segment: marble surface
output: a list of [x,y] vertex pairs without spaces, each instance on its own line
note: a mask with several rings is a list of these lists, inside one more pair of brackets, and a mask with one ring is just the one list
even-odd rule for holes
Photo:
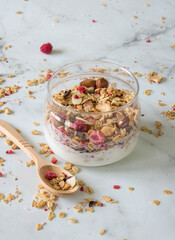
[[[43,115],[44,101],[46,94],[46,83],[29,89],[34,92],[35,99],[30,99],[25,88],[27,80],[36,78],[40,70],[52,69],[53,71],[59,66],[77,60],[89,59],[112,60],[121,65],[129,67],[130,71],[142,73],[143,77],[139,78],[140,88],[140,98],[143,115],[141,124],[154,129],[154,120],[162,121],[164,134],[160,139],[143,132],[140,133],[138,144],[132,153],[123,160],[113,165],[96,168],[90,168],[82,167],[78,177],[94,188],[93,199],[100,199],[104,194],[120,201],[116,204],[106,204],[101,208],[96,208],[94,213],[76,214],[72,208],[79,201],[88,196],[84,193],[80,192],[73,196],[59,199],[56,214],[60,211],[68,212],[68,217],[76,217],[80,223],[74,224],[68,223],[67,219],[61,219],[57,217],[51,222],[47,221],[47,212],[31,208],[31,202],[39,182],[35,173],[35,167],[27,168],[24,163],[30,159],[19,150],[13,155],[4,154],[10,148],[4,143],[4,139],[0,139],[0,156],[6,160],[4,167],[0,167],[0,171],[4,174],[0,181],[0,191],[6,195],[13,192],[16,185],[22,193],[23,202],[19,203],[15,200],[8,204],[0,203],[0,239],[5,240],[57,239],[94,240],[102,239],[109,240],[120,240],[124,239],[131,240],[171,240],[175,238],[175,204],[175,128],[170,127],[175,125],[175,121],[167,121],[159,112],[170,109],[169,104],[175,102],[175,85],[173,77],[175,77],[175,51],[170,46],[175,44],[175,0],[149,0],[150,7],[146,7],[144,0],[95,1],[69,0],[65,1],[61,0],[44,1],[34,0],[25,1],[21,0],[1,0],[0,13],[0,58],[7,57],[7,62],[0,61],[0,76],[6,80],[0,87],[16,84],[22,87],[17,93],[0,100],[8,102],[5,104],[15,112],[11,115],[0,114],[0,118],[9,122],[21,130],[22,135],[39,151],[39,142],[45,142],[43,131]],[[160,85],[150,84],[145,79],[146,74],[155,70],[165,78]],[[42,54],[39,49],[42,44],[50,41],[54,48],[53,54],[49,55]],[[39,136],[33,136],[30,131],[34,129],[33,121],[40,122],[38,129],[43,133]],[[42,231],[36,232],[35,224],[46,222]],[[151,97],[144,95],[145,89],[153,89]],[[166,103],[166,107],[160,107],[157,103],[159,99]],[[170,195],[163,194],[164,189],[172,190],[174,194]],[[121,185],[121,190],[113,190],[113,184]],[[107,232],[102,236],[97,234],[103,227]],[[152,200],[159,200],[161,205],[157,206],[152,204]],[[4,51],[4,45],[13,45],[10,49]],[[8,74],[16,74],[15,78],[7,79]],[[126,189],[133,186],[136,190],[131,192]],[[160,95],[163,90],[167,94],[164,96]],[[63,166],[63,162],[59,159],[58,163]],[[14,176],[18,177],[18,181],[14,181]],[[161,17],[166,17],[163,24]],[[19,10],[23,14],[15,14]],[[60,21],[54,24],[55,19]],[[43,57],[48,61],[42,61]],[[167,69],[161,69],[164,65]],[[105,3],[106,7],[100,5]],[[133,16],[138,16],[134,20]],[[150,39],[150,43],[145,42]],[[51,157],[47,158],[49,162]],[[93,18],[96,22],[92,22]]]

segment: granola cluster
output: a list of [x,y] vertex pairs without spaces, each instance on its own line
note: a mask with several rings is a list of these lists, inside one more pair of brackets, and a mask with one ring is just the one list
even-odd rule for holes
[[74,185],[75,187],[76,181],[76,180],[74,176],[68,176],[64,173],[62,173],[59,175],[56,173],[52,171],[50,171],[45,173],[45,178],[48,179],[53,188],[57,190],[61,190],[65,191],[68,190],[73,189]]
[[[110,87],[108,81],[101,77],[94,77],[92,78],[87,78],[80,82],[80,84],[66,90],[62,90],[52,96],[60,104],[67,107],[70,111],[63,108],[64,107],[59,106],[52,102],[48,107],[48,118],[51,124],[53,130],[59,138],[59,141],[68,146],[72,147],[73,149],[87,152],[98,151],[102,149],[107,149],[118,143],[119,140],[134,133],[138,128],[139,108],[136,102],[118,111],[114,111],[124,106],[134,98],[135,94],[127,90],[117,89],[113,82]],[[72,108],[78,111],[71,111]]]

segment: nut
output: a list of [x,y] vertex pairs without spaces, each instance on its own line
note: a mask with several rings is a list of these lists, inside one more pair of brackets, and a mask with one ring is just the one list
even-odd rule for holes
[[80,82],[80,86],[91,87],[95,87],[96,85],[96,81],[92,79],[86,79]]
[[96,82],[96,87],[99,88],[108,88],[109,83],[108,82],[105,78],[99,78]]
[[118,120],[118,124],[117,122],[118,126],[118,127],[123,128],[127,127],[129,123],[129,118],[124,116],[122,113],[117,113],[116,116]]

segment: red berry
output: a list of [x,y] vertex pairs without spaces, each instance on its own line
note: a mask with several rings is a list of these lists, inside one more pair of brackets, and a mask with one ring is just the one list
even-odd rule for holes
[[77,120],[76,122],[71,125],[71,129],[72,127],[75,131],[86,132],[87,132],[88,128],[88,127],[85,123],[84,125],[82,120]]
[[114,185],[113,188],[115,189],[119,189],[121,187],[118,185]]
[[84,88],[86,87],[80,86],[76,89],[78,90],[82,93],[85,93],[86,89]]
[[15,152],[11,150],[7,150],[6,153],[7,154],[14,154]]
[[84,191],[84,187],[80,187],[80,191]]
[[3,174],[0,172],[0,176],[1,178]]
[[57,159],[54,157],[53,156],[51,161],[54,165],[55,164],[57,163]]
[[152,41],[149,39],[145,41],[148,43],[150,43]]
[[100,203],[99,207],[102,207],[103,205],[103,203]]
[[50,154],[54,154],[55,153],[51,150],[50,149]]
[[47,211],[49,209],[45,208],[44,211]]
[[79,99],[79,96],[77,95],[74,96],[75,99]]
[[49,43],[45,43],[47,44],[43,44],[40,48],[40,50],[42,53],[49,54],[51,53],[53,48],[51,44]]
[[92,22],[95,23],[97,21],[93,19]]
[[89,135],[89,140],[95,144],[98,145],[99,144],[103,144],[105,140],[105,136],[104,135],[101,131],[95,130]]
[[8,94],[6,93],[3,94],[6,96],[8,96]]
[[49,180],[53,180],[51,179],[56,178],[59,176],[57,174],[52,171],[47,172],[45,174],[45,178]]
[[100,95],[100,91],[97,91],[96,94]]
[[51,74],[46,74],[46,77],[49,79],[51,76]]

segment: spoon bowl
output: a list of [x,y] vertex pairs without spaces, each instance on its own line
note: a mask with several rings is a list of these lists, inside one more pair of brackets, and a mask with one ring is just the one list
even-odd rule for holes
[[[49,192],[57,196],[71,195],[77,191],[79,187],[76,178],[71,173],[62,168],[57,165],[52,164],[41,158],[33,149],[14,128],[8,123],[2,120],[0,120],[0,131],[1,131],[14,143],[32,159],[35,163],[39,180],[45,189]],[[57,174],[58,176],[63,173],[67,177],[71,177],[71,178],[67,180],[73,188],[72,189],[64,190],[57,190],[53,188],[49,181],[45,176],[45,173],[51,171]]]
[[[77,191],[79,187],[78,186],[77,182],[74,176],[72,175],[67,171],[63,169],[58,166],[51,164],[47,164],[49,165],[44,165],[40,167],[37,171],[38,171],[38,176],[40,180],[40,181],[45,189],[49,192],[50,192],[55,195],[60,196],[69,195]],[[45,173],[51,171],[57,174],[58,176],[63,173],[65,176],[74,178],[75,180],[75,184],[73,188],[68,190],[58,190],[54,189],[52,185],[50,184],[49,180],[45,178]]]

